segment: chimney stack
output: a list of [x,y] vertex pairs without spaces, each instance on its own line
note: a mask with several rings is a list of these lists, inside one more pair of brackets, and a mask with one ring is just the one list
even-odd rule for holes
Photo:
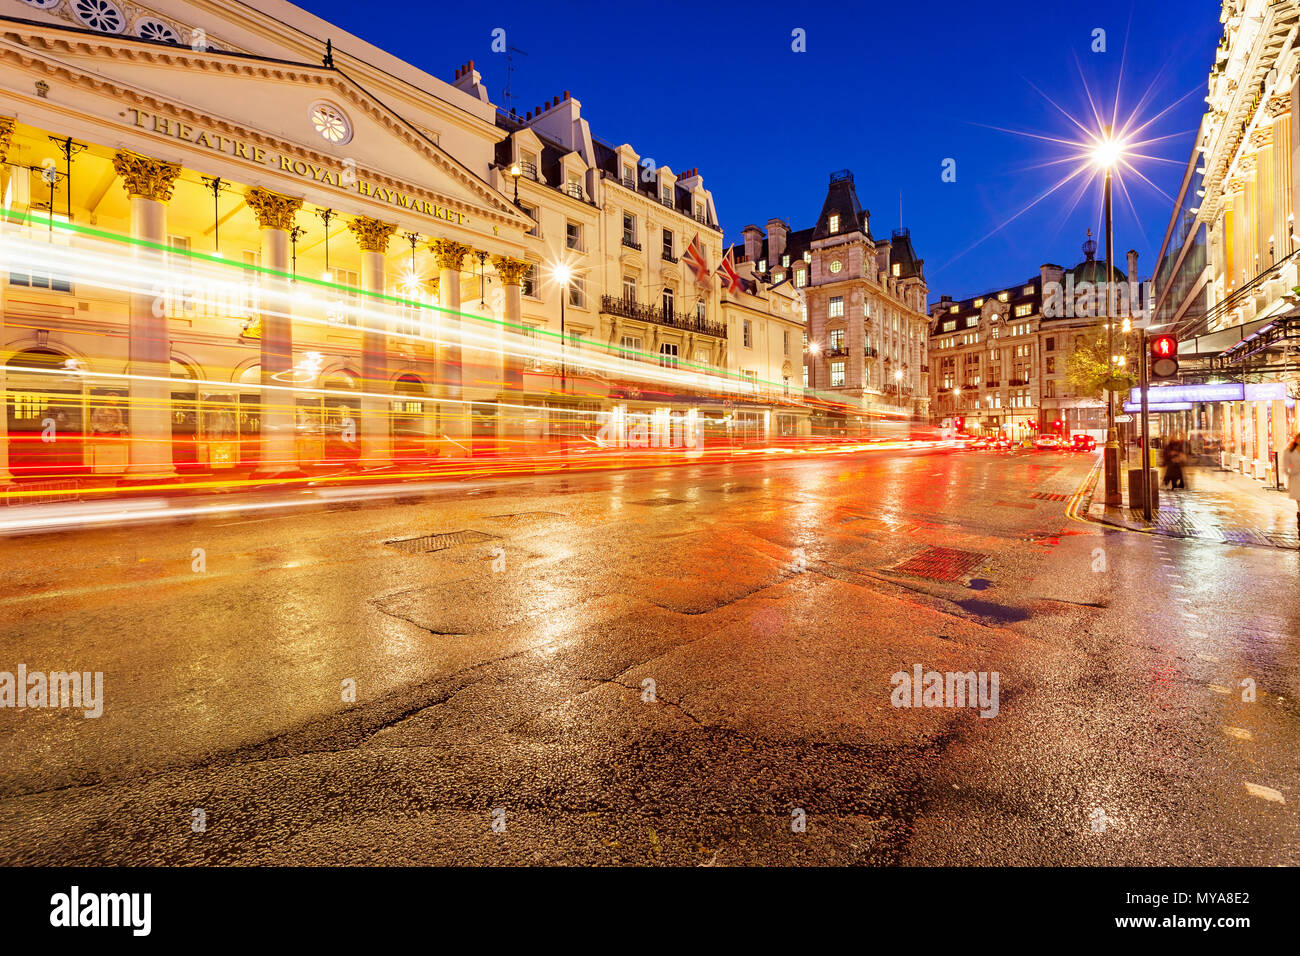
[[780,264],[781,258],[787,247],[787,242],[789,231],[788,225],[778,218],[772,218],[767,222],[768,240],[768,246],[770,265],[775,266]]

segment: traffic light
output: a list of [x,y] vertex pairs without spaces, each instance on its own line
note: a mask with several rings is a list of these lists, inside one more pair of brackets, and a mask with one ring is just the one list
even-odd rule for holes
[[1168,379],[1176,376],[1179,368],[1178,351],[1178,342],[1175,336],[1167,334],[1153,336],[1150,340],[1149,345],[1150,375],[1152,379]]
[[964,428],[964,418],[959,416],[954,419],[955,428],[960,433]]

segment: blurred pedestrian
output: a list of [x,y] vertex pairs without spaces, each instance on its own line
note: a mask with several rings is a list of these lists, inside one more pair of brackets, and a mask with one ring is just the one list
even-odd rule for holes
[[1297,518],[1298,530],[1300,530],[1300,432],[1294,436],[1292,441],[1283,454],[1282,466],[1284,474],[1288,475],[1288,495],[1297,502]]
[[1184,460],[1183,445],[1181,439],[1177,436],[1163,443],[1161,454],[1161,463],[1165,470],[1162,483],[1170,488],[1185,488],[1182,465]]

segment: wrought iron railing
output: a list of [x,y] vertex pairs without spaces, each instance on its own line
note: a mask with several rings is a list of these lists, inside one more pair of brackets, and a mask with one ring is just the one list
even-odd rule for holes
[[640,303],[616,296],[604,295],[602,299],[601,311],[605,313],[664,326],[708,335],[720,338],[727,338],[727,327],[724,323],[712,322],[672,309],[666,310],[658,306]]

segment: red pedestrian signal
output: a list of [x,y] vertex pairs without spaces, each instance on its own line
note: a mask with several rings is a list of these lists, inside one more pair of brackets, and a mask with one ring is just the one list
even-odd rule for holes
[[1151,338],[1149,344],[1150,370],[1152,379],[1167,379],[1176,376],[1179,368],[1178,351],[1178,340],[1174,335],[1162,334]]

